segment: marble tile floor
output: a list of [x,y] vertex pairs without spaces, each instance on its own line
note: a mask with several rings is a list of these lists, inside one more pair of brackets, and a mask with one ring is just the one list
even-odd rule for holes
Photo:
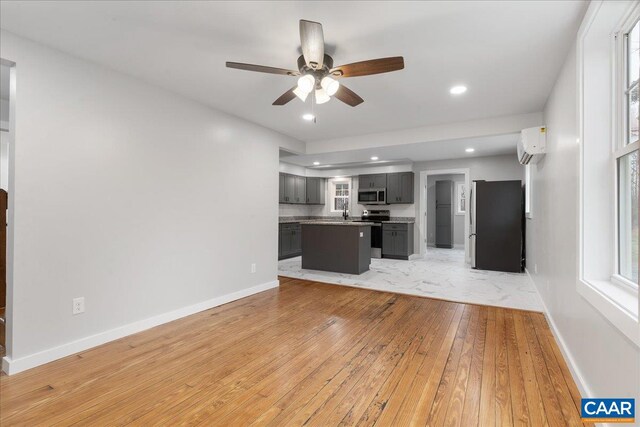
[[356,275],[301,269],[301,257],[279,261],[278,274],[283,276],[384,291],[442,299],[459,302],[537,311],[542,311],[542,305],[538,294],[531,280],[524,274],[477,270],[473,269],[464,261],[464,250],[429,248],[424,258],[410,260],[372,259],[370,270],[360,275]]

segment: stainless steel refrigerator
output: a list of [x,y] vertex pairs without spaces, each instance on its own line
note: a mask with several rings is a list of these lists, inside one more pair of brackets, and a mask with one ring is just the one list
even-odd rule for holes
[[511,272],[522,272],[524,265],[524,240],[523,225],[524,211],[521,181],[474,181],[470,194],[470,244],[471,266],[477,269]]

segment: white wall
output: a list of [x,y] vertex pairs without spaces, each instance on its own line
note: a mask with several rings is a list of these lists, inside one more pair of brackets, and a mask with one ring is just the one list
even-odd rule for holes
[[[594,397],[640,397],[640,349],[633,344],[577,293],[576,286],[578,275],[578,191],[579,154],[577,120],[577,86],[576,51],[574,46],[569,54],[544,110],[545,123],[547,127],[547,155],[531,170],[533,182],[532,204],[533,218],[527,220],[527,262],[528,270],[544,302],[557,337],[574,369],[576,380],[582,387],[584,393]],[[605,250],[601,254],[608,256]]]
[[460,183],[464,184],[465,178],[464,174],[446,174],[442,175],[429,175],[427,181],[427,208],[428,212],[427,217],[427,243],[431,246],[435,246],[436,219],[436,181],[449,180],[454,181],[454,190],[453,209],[454,211],[453,232],[454,237],[453,242],[455,248],[464,248],[466,238],[465,233],[465,214],[456,214],[457,208],[457,185]]
[[[16,62],[17,90],[13,186],[14,245],[13,284],[10,294],[8,361],[43,360],[35,354],[168,312],[263,284],[273,284],[277,277],[277,242],[278,146],[297,146],[298,141],[206,107],[124,75],[44,47],[3,31],[0,43],[2,57]],[[86,297],[86,313],[76,316],[71,315],[72,297]],[[257,273],[250,274],[250,263],[257,263]]]

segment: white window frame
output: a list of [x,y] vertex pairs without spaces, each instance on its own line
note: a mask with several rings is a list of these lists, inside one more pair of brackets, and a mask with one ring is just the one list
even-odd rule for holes
[[[590,4],[578,34],[577,50],[580,165],[579,218],[578,293],[584,298],[636,345],[640,348],[640,324],[638,318],[640,307],[637,285],[618,275],[618,184],[617,159],[637,149],[637,143],[620,147],[623,113],[620,97],[621,77],[627,70],[621,67],[621,34],[631,28],[640,15],[640,5],[636,3],[594,1]],[[601,59],[605,50],[609,51],[608,71]],[[610,252],[611,256],[607,258],[600,254]],[[605,147],[601,141],[610,141]],[[607,106],[606,99],[611,100]]]
[[347,184],[348,186],[349,195],[342,197],[348,200],[348,211],[351,211],[352,202],[351,198],[353,194],[353,187],[352,182],[350,178],[333,178],[329,180],[330,196],[330,213],[342,213],[344,210],[335,210],[335,199],[340,196],[336,196],[336,184]]
[[639,149],[640,145],[640,140],[627,144],[628,132],[628,116],[627,91],[629,87],[627,55],[628,51],[626,34],[640,21],[640,13],[635,12],[627,17],[615,35],[615,56],[614,83],[615,121],[612,154],[614,181],[614,193],[616,197],[614,208],[615,229],[614,236],[614,258],[613,263],[615,271],[613,272],[611,280],[618,285],[628,288],[637,294],[639,285],[619,274],[620,266],[620,234],[619,211],[619,160],[629,154]]

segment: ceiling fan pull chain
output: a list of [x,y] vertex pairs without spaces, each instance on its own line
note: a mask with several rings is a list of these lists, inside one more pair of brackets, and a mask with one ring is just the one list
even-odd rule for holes
[[317,118],[315,112],[315,107],[314,109],[315,103],[315,91],[312,91],[311,104],[311,108],[313,117],[313,123],[316,124],[317,122]]

